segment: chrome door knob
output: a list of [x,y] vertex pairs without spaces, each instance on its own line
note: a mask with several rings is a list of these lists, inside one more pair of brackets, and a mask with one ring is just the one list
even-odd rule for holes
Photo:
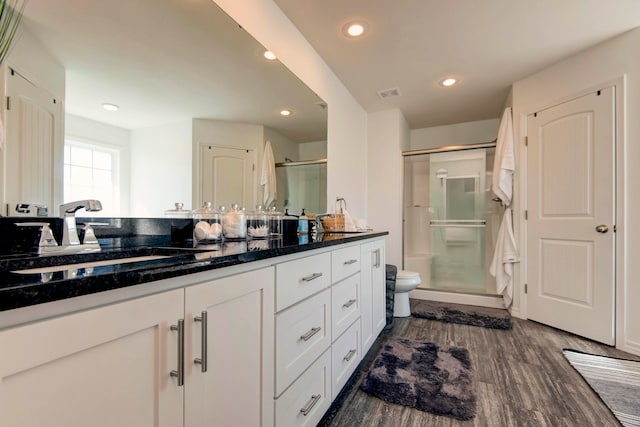
[[609,230],[607,225],[599,225],[595,227],[595,230],[600,233],[607,233],[608,231]]

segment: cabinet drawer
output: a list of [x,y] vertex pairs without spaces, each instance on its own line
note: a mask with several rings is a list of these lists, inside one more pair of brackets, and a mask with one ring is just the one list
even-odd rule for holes
[[332,251],[332,282],[334,283],[355,273],[360,271],[360,246],[354,246],[345,248]]
[[347,278],[331,287],[332,296],[332,340],[337,339],[346,329],[350,325],[360,316],[360,275],[358,274]]
[[328,289],[321,293],[290,308],[283,312],[276,315],[276,372],[275,395],[279,395],[320,355],[331,345],[330,324],[330,290]]
[[276,311],[280,311],[311,295],[329,286],[331,282],[331,254],[328,252],[321,254],[315,255],[300,259],[283,263],[276,266]]
[[333,398],[335,398],[357,367],[361,358],[360,333],[360,322],[354,321],[342,336],[340,336],[332,346],[332,382]]
[[280,398],[275,401],[275,419],[277,427],[302,426],[316,426],[331,404],[331,351],[327,350]]

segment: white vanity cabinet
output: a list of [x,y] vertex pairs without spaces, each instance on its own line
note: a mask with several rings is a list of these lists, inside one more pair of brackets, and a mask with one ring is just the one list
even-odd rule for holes
[[384,238],[374,238],[294,254],[142,284],[155,293],[129,294],[105,302],[76,308],[73,312],[0,330],[0,426],[22,427],[129,426],[187,427],[210,426],[315,426],[324,415],[385,324]]
[[273,315],[274,293],[274,268],[264,268],[259,270],[240,274],[185,288],[185,412],[185,427],[212,426],[273,426],[273,390],[274,320]]
[[360,323],[361,327],[362,353],[366,354],[371,347],[373,343],[386,324],[386,289],[385,256],[385,242],[383,238],[375,241],[365,243],[361,245],[361,259],[362,263],[361,274],[361,280],[362,298]]
[[[257,270],[178,289],[0,331],[0,425],[21,427],[128,426],[157,426],[162,427],[228,425],[273,426],[272,370],[273,362],[273,267]],[[180,347],[179,334],[184,334],[184,349]],[[178,385],[178,372],[182,375],[184,385]],[[179,365],[183,356],[184,368]],[[203,342],[208,350],[203,353]]]
[[174,427],[183,424],[183,390],[168,373],[177,366],[178,336],[170,327],[183,315],[184,291],[180,289],[85,311],[5,330],[0,332],[0,425],[21,427],[126,426],[147,426]]

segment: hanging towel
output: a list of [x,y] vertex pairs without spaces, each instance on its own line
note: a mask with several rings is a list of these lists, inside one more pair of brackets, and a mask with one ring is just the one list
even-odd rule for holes
[[513,232],[512,217],[512,210],[508,208],[504,211],[504,216],[498,234],[493,257],[489,271],[491,275],[495,277],[496,283],[497,293],[502,294],[507,308],[511,305],[513,297],[513,264],[519,261],[519,256]]
[[505,206],[510,206],[513,193],[513,176],[516,167],[515,160],[512,115],[511,108],[507,107],[504,112],[500,124],[497,140],[494,164],[492,180],[492,191],[501,199]]
[[263,192],[263,204],[265,209],[270,207],[276,200],[276,180],[275,163],[272,149],[270,141],[266,141],[263,154],[261,178],[260,182]]

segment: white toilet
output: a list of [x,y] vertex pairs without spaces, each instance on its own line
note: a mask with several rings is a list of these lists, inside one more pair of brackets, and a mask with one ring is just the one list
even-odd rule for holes
[[407,270],[399,270],[396,277],[394,301],[394,317],[409,317],[411,313],[409,301],[409,292],[417,288],[421,283],[421,279],[419,273]]

